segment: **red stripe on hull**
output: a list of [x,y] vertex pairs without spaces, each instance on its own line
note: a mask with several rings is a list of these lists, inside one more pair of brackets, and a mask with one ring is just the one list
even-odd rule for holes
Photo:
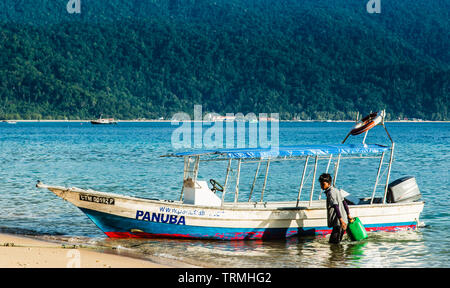
[[372,232],[375,231],[385,231],[392,232],[406,230],[412,230],[416,229],[416,225],[406,225],[402,226],[398,226],[382,227],[372,227],[366,228],[366,231]]
[[111,238],[193,238],[192,236],[181,234],[154,234],[142,232],[133,232],[135,233],[127,232],[105,232],[106,235]]
[[[175,238],[194,239],[203,238],[196,235],[197,236],[186,234],[156,234],[141,232],[105,232],[106,235],[111,238]],[[213,238],[218,239],[239,240],[254,239],[262,239],[265,233],[261,232],[243,232],[237,233],[231,237],[220,234],[216,234]],[[392,232],[406,230],[414,230],[416,227],[416,225],[406,225],[402,226],[390,226],[366,227],[366,231],[370,232],[379,231],[385,231]],[[315,230],[315,235],[319,237],[325,237],[333,231],[330,229],[324,229],[322,230]],[[289,235],[296,236],[298,233],[289,233]],[[205,238],[208,237],[208,235],[204,235]]]

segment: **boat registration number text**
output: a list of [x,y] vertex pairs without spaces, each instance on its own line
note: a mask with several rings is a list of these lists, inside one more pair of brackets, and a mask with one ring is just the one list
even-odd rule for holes
[[79,194],[79,200],[83,201],[96,203],[110,205],[114,205],[115,201],[115,199],[114,198],[99,196],[90,195],[86,194]]

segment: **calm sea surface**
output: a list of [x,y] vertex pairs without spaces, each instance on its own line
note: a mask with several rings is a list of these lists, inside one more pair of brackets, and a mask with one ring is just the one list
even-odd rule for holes
[[[0,123],[0,232],[21,234],[66,241],[77,244],[86,243],[151,257],[156,256],[179,260],[195,265],[223,267],[450,267],[450,173],[450,123],[386,123],[387,127],[396,144],[396,150],[391,180],[410,175],[415,176],[426,204],[420,220],[424,225],[415,231],[369,233],[368,241],[354,243],[344,239],[342,245],[328,245],[328,238],[296,238],[280,241],[220,241],[157,239],[147,240],[112,240],[107,238],[79,209],[57,197],[49,191],[35,188],[36,181],[40,180],[47,184],[80,187],[132,196],[176,200],[180,193],[183,163],[182,159],[162,158],[158,156],[176,151],[171,147],[171,135],[177,127],[167,123],[121,123],[109,126],[95,126],[88,123],[20,123],[14,124]],[[285,122],[279,124],[279,145],[314,144],[332,144],[342,142],[353,123]],[[297,160],[271,164],[265,200],[296,200],[303,163]],[[336,185],[357,197],[370,197],[376,174],[378,160],[368,159],[361,161],[342,162]],[[207,162],[200,167],[199,177],[205,179],[214,178],[223,183],[227,163]],[[248,197],[256,164],[245,164],[242,169],[240,200],[245,201]],[[383,129],[378,127],[369,132],[367,143],[389,143]],[[258,181],[256,192],[261,190],[263,174]],[[319,171],[325,171],[327,163],[319,163]],[[363,141],[361,137],[348,140],[354,143]],[[315,199],[321,194],[316,184]],[[376,195],[381,196],[383,192],[381,186]]]

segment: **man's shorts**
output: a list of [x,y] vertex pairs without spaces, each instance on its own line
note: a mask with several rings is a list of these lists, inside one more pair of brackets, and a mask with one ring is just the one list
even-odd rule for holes
[[337,244],[341,242],[344,234],[345,234],[345,230],[343,229],[339,226],[337,226],[333,227],[330,237],[329,242],[329,243],[333,243]]

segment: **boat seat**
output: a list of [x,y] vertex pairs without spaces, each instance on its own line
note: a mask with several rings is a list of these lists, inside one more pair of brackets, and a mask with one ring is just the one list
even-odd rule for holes
[[[372,198],[370,197],[366,198],[360,198],[359,203],[358,201],[357,205],[363,205],[370,204]],[[374,199],[373,204],[380,204],[382,203],[382,199],[381,197],[377,197],[375,198]]]

